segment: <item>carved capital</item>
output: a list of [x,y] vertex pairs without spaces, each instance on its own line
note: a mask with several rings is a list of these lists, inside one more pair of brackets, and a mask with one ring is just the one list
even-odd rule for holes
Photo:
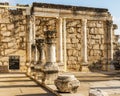
[[114,30],[118,29],[118,26],[115,24],[113,24],[113,28]]
[[111,20],[107,20],[106,23],[108,27],[111,27],[113,25],[113,21]]
[[54,44],[56,41],[56,31],[46,31],[45,33],[45,37],[48,44],[51,44],[49,43]]
[[45,45],[45,40],[43,39],[36,39],[36,45],[38,50],[44,47]]

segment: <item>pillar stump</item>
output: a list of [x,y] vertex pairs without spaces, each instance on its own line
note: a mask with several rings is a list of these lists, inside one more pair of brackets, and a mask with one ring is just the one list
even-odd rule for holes
[[44,77],[42,77],[43,75],[42,76],[43,72],[42,72],[45,62],[45,50],[44,52],[45,44],[45,40],[43,39],[38,39],[40,38],[36,39],[36,45],[38,52],[38,60],[34,68],[35,68],[35,73],[36,71],[35,77],[36,79],[40,79]]
[[54,84],[54,80],[57,78],[58,74],[58,66],[56,62],[56,45],[55,47],[56,41],[56,31],[46,31],[45,34],[47,46],[47,60],[45,66],[44,64],[43,72],[43,76],[42,83],[47,84]]
[[39,71],[42,70],[45,63],[45,53],[44,49],[45,45],[45,40],[43,39],[36,39],[36,46],[39,53],[39,55],[37,63],[35,66],[35,69]]

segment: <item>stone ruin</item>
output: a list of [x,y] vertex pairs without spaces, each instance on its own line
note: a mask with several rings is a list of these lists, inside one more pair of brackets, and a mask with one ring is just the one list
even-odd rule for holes
[[[111,70],[111,62],[115,57],[114,55],[118,46],[116,45],[118,41],[117,42],[117,37],[114,33],[115,29],[117,29],[117,25],[113,23],[112,17],[108,10],[109,9],[101,8],[83,7],[79,6],[61,5],[57,4],[39,3],[33,2],[32,6],[24,5],[9,6],[9,3],[0,3],[0,70],[11,72],[26,72],[30,75],[35,75],[38,79],[40,74],[42,77],[42,82],[46,84],[53,84],[55,80],[59,79],[71,78],[71,76],[65,76],[59,77],[58,74],[67,71],[89,71],[87,67],[91,64],[97,63],[101,68],[100,70],[107,70],[105,71]],[[14,62],[11,62],[10,57],[12,56]],[[77,83],[78,85],[75,85],[75,90],[80,85]],[[16,64],[16,56],[19,59]],[[14,66],[19,66],[18,69],[15,69]],[[72,79],[77,80],[73,76]],[[12,66],[11,68],[10,70],[10,66]],[[69,91],[71,90],[73,89],[69,89]]]
[[[88,71],[92,63],[91,71],[95,68],[95,70],[104,70],[106,71],[111,70],[111,65],[112,65],[111,61],[118,60],[115,53],[118,49],[118,37],[114,33],[115,29],[117,29],[117,25],[113,23],[112,17],[108,10],[109,9],[101,8],[83,7],[79,6],[61,5],[57,4],[39,3],[33,2],[32,6],[24,5],[9,6],[9,3],[0,3],[0,72],[26,72],[30,75],[38,79],[41,79],[42,83],[47,84],[51,84],[55,83],[56,86],[60,92],[76,92],[77,88],[79,87],[80,83],[73,75],[58,75],[66,71]],[[67,86],[64,89],[63,86]],[[17,66],[17,69],[14,67]],[[12,58],[12,60],[9,59]]]

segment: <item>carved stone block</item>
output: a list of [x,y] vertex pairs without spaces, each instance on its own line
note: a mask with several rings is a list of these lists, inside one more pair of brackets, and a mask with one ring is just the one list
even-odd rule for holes
[[69,92],[73,93],[77,92],[77,88],[80,86],[80,82],[76,79],[74,75],[62,75],[58,76],[59,77],[55,80],[55,84],[57,88],[60,92]]

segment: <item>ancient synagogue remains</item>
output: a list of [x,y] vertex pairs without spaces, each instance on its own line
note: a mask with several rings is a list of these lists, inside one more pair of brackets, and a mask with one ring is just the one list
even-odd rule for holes
[[[17,4],[16,6],[11,6],[7,3],[0,3],[0,72],[12,72],[16,71],[23,72],[27,72],[31,74],[32,71],[39,72],[43,72],[43,76],[56,78],[59,72],[70,71],[90,71],[86,68],[94,69],[93,64],[94,66],[97,62],[98,70],[113,70],[115,69],[111,62],[114,58],[114,54],[118,49],[118,40],[119,36],[116,36],[114,33],[117,28],[117,25],[113,23],[112,17],[108,10],[109,9],[100,8],[84,7],[78,6],[64,5],[54,4],[42,3],[38,3],[34,2],[31,6],[27,5],[21,5]],[[43,82],[49,83],[53,80],[45,81],[43,77]]]

